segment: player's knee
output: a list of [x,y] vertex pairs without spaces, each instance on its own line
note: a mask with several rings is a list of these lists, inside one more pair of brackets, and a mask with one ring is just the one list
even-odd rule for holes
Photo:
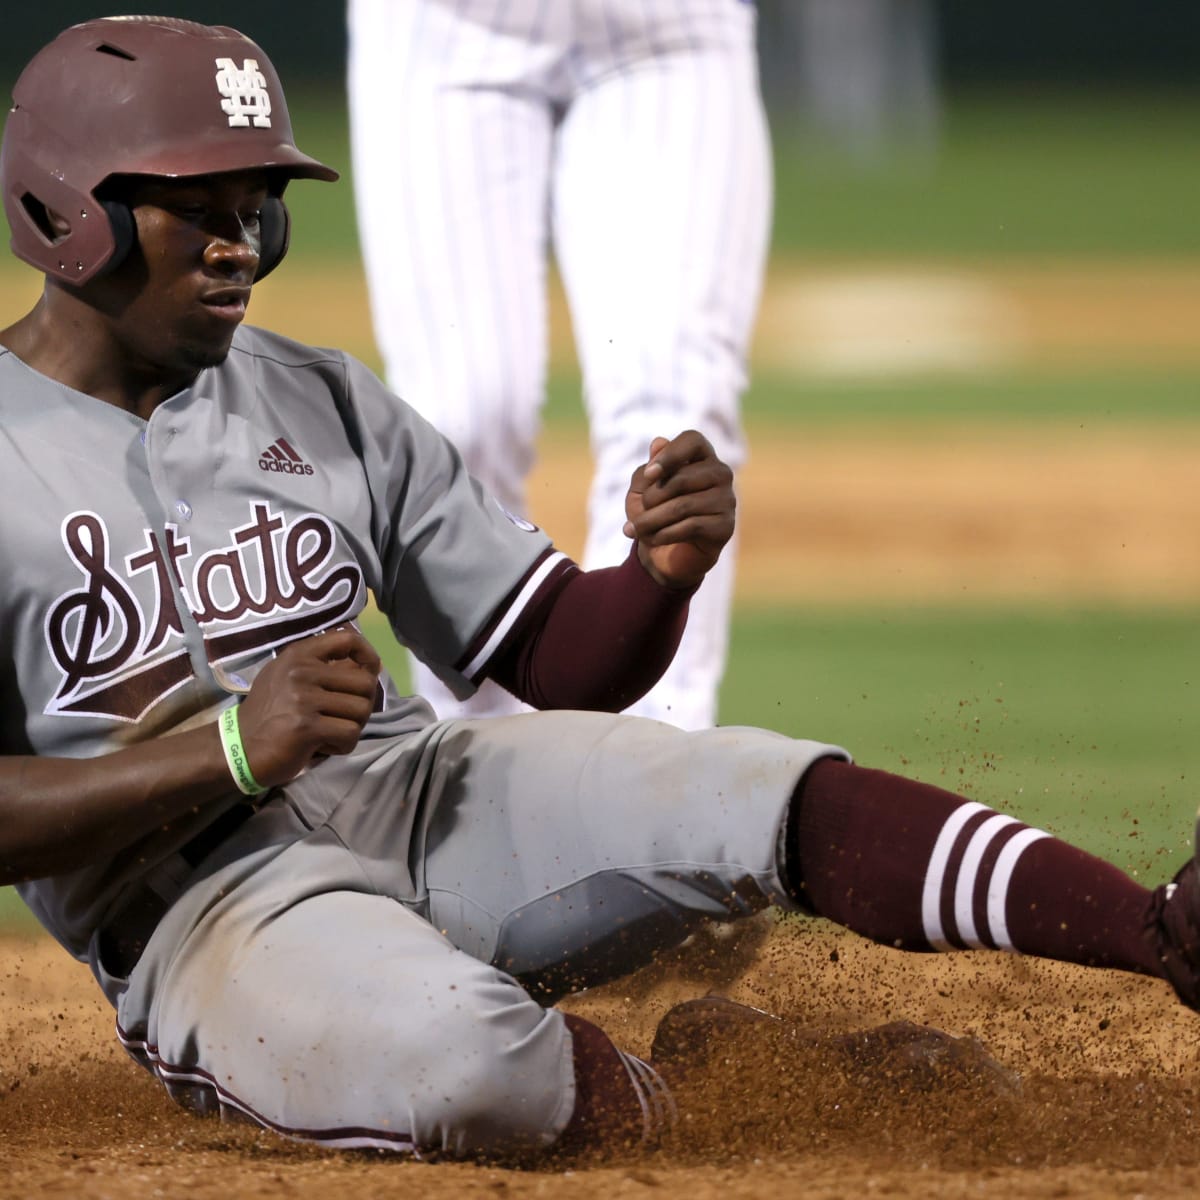
[[527,999],[499,1007],[464,1005],[439,1015],[435,1034],[422,1042],[429,1051],[426,1067],[410,1092],[411,1122],[418,1146],[459,1155],[519,1153],[543,1149],[554,1143],[570,1116],[573,1102],[573,1070],[569,1037],[560,1016]]

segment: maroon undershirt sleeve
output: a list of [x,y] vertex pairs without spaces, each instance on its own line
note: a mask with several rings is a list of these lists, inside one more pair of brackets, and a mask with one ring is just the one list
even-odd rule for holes
[[564,575],[562,584],[529,617],[489,663],[486,674],[523,701],[539,709],[565,708],[618,712],[642,697],[658,680],[673,658],[686,623],[689,599],[695,589],[671,590],[658,585],[639,562],[635,549],[621,566],[583,572],[575,567]]

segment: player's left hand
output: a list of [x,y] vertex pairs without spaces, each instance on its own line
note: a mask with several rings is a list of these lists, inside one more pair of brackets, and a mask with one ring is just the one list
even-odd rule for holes
[[638,557],[649,574],[663,586],[678,589],[694,587],[715,564],[734,531],[736,502],[731,468],[719,459],[705,436],[691,429],[672,439],[654,438],[647,462],[635,471],[626,499],[625,535],[637,539]]

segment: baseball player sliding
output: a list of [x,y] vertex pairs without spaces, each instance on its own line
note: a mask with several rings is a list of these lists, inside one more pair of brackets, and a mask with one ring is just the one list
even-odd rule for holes
[[[735,920],[773,905],[822,915],[874,939],[911,950],[1002,949],[1167,978],[1187,1005],[1200,1007],[1200,874],[1190,861],[1171,884],[1148,891],[1115,868],[1012,818],[921,783],[853,765],[841,748],[745,727],[692,732],[612,712],[649,688],[672,657],[693,595],[732,535],[731,471],[696,432],[655,440],[626,493],[628,556],[619,566],[583,572],[490,497],[446,440],[351,358],[243,325],[255,281],[277,267],[288,246],[287,184],[336,174],[297,149],[276,71],[260,47],[233,30],[145,16],[91,21],[64,31],[18,78],[0,155],[0,178],[15,253],[46,276],[40,301],[0,335],[0,750],[0,882],[13,882],[46,928],[96,974],[128,1051],[191,1110],[239,1115],[293,1137],[336,1146],[501,1155],[653,1135],[673,1111],[672,1088],[721,1029],[765,1027],[763,1014],[713,1001],[671,1011],[648,1063],[621,1052],[600,1028],[552,1006],[566,991],[631,972],[707,919]],[[422,700],[397,694],[355,623],[371,590],[401,639],[460,696],[491,678],[543,712],[488,720],[436,720]],[[844,1047],[916,1045],[945,1035],[901,1026]]]
[[[584,567],[618,565],[629,550],[620,530],[627,483],[654,435],[702,429],[722,460],[736,470],[745,455],[738,400],[746,382],[746,355],[762,281],[771,209],[771,164],[755,51],[756,6],[743,0],[551,0],[348,0],[348,84],[358,217],[376,336],[391,387],[454,442],[471,472],[512,512],[524,515],[546,377],[546,257],[551,244],[566,292],[581,367],[595,470],[589,493]],[[629,711],[694,729],[713,725],[726,654],[735,551],[730,543],[690,606],[688,625],[671,665]],[[489,680],[469,699],[458,697],[417,658],[413,686],[442,717],[519,712],[518,700]]]

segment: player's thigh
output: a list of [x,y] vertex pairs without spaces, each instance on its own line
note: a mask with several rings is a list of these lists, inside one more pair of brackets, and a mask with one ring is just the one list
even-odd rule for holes
[[356,206],[377,339],[392,387],[459,444],[472,468],[494,486],[493,463],[523,474],[529,467],[544,381],[546,336],[546,223],[553,114],[534,89],[518,87],[524,69],[535,69],[534,48],[525,50],[531,63],[510,62],[506,74],[496,63],[503,55],[522,54],[522,42],[458,14],[452,6],[389,0],[386,4],[359,3],[357,9],[382,9],[352,37],[349,89]]
[[628,428],[648,406],[679,413],[680,427],[733,405],[744,384],[746,350],[759,299],[770,219],[770,158],[754,60],[750,50],[711,50],[664,55],[603,79],[576,96],[560,131],[555,180],[555,246],[568,294],[586,381],[591,419]]
[[567,712],[549,712],[454,725],[439,745],[437,774],[451,781],[430,811],[425,829],[424,883],[433,923],[468,952],[523,977],[570,963],[577,981],[616,976],[642,963],[659,948],[675,944],[702,920],[739,917],[788,900],[780,875],[780,842],[790,796],[812,760],[837,749],[756,729],[730,727],[693,733],[638,718]]
[[147,1031],[159,1075],[182,1103],[240,1113],[284,1133],[331,1144],[393,1148],[446,1148],[459,1153],[525,1143],[547,1145],[568,1121],[574,1097],[569,1039],[558,1014],[541,1009],[512,979],[457,949],[425,920],[393,899],[364,890],[361,868],[332,835],[317,833],[309,845],[294,845],[206,913],[162,973]]

